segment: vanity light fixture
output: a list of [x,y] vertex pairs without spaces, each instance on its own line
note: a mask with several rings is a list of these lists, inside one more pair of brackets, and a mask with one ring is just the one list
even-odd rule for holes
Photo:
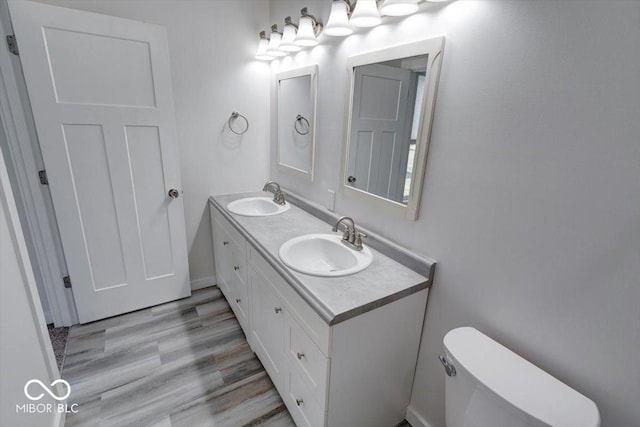
[[267,49],[266,54],[275,57],[281,57],[287,54],[280,49],[280,45],[282,40],[282,34],[279,32],[276,24],[271,25],[271,33],[269,39],[269,43]]
[[331,36],[347,36],[353,34],[353,29],[349,23],[349,16],[351,9],[351,5],[349,0],[334,0],[332,4],[329,18],[326,26],[324,30],[324,34]]
[[376,0],[357,0],[350,19],[350,25],[357,27],[373,27],[378,25],[381,23],[381,19]]
[[269,40],[266,36],[266,32],[262,30],[259,34],[260,38],[258,48],[256,53],[255,58],[259,60],[265,60],[269,61],[274,59],[274,57],[267,54],[267,49],[269,44]]
[[383,15],[392,16],[404,16],[412,14],[418,10],[418,0],[385,0],[381,7],[380,11]]
[[280,46],[280,50],[288,53],[291,52],[297,52],[301,50],[301,47],[295,43],[296,35],[298,28],[298,26],[291,21],[291,17],[289,16],[284,19],[285,23],[283,30],[282,40]]
[[298,45],[304,47],[309,47],[316,46],[318,43],[317,37],[320,33],[322,29],[322,25],[313,15],[309,14],[307,9],[305,6],[301,11],[301,16],[299,20],[297,35],[295,42]]

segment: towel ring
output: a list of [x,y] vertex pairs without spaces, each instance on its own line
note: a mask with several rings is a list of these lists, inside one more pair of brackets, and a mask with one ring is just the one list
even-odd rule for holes
[[[237,112],[232,112],[230,117],[228,121],[228,126],[231,131],[235,134],[240,135],[244,134],[248,131],[249,127],[249,123],[247,118],[243,115]],[[239,118],[240,118],[245,121],[245,126],[243,130],[238,132],[239,131],[234,130],[232,126],[232,122]]]
[[[305,135],[309,134],[310,130],[310,124],[308,120],[303,116],[299,114],[299,116],[298,114],[294,123],[294,128],[297,133],[301,135]],[[301,132],[298,128],[298,123],[302,123],[300,122],[306,122],[306,132]]]

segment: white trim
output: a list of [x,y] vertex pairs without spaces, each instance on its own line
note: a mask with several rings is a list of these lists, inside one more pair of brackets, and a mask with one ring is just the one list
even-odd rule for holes
[[[0,202],[3,206],[6,213],[9,230],[9,236],[18,252],[16,256],[22,277],[21,283],[24,287],[29,303],[29,309],[33,322],[42,356],[49,378],[56,381],[60,376],[46,324],[32,269],[17,210],[2,153],[0,151]],[[53,426],[64,426],[65,413],[56,413],[53,422]]]
[[211,276],[194,280],[191,280],[190,285],[191,283],[191,291],[196,290],[212,286],[216,284],[216,280],[215,277]]
[[416,410],[410,405],[407,409],[405,417],[406,419],[412,427],[432,427],[422,416],[418,414]]
[[[62,286],[62,278],[67,274],[60,262],[64,258],[58,236],[56,233],[57,227],[51,206],[47,204],[44,193],[36,175],[38,168],[34,151],[38,144],[31,141],[28,122],[22,107],[22,101],[17,78],[24,78],[15,74],[12,63],[13,58],[7,49],[0,49],[0,114],[9,151],[6,160],[15,172],[15,179],[24,213],[23,224],[29,235],[29,243],[33,249],[35,273],[42,280],[55,326],[70,326],[78,322],[72,292]],[[6,2],[2,2],[0,9],[0,31],[3,37],[10,33],[9,14]],[[31,134],[35,135],[35,128]]]

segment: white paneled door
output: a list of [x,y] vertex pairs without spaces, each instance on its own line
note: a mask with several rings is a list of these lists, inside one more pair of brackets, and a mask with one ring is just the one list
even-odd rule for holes
[[10,11],[59,227],[80,321],[84,323],[188,296],[190,292],[185,229],[167,39],[164,27],[108,16],[19,0],[10,2]]
[[350,141],[350,149],[348,160],[349,184],[357,188],[395,201],[402,202],[409,144],[406,116],[408,105],[411,70],[379,64],[356,67],[354,77],[353,106]]

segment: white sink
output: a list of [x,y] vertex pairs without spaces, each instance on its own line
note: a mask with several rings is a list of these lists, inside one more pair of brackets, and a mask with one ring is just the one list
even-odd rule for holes
[[373,256],[372,252],[365,246],[360,252],[350,249],[341,242],[342,236],[334,234],[310,234],[290,239],[279,248],[279,256],[285,265],[299,272],[316,276],[331,277],[344,276],[357,273],[367,268],[371,263]]
[[290,209],[290,205],[286,203],[283,205],[279,205],[273,202],[272,198],[268,197],[250,197],[241,199],[231,202],[227,205],[227,209],[233,213],[245,216],[268,216],[280,214]]

